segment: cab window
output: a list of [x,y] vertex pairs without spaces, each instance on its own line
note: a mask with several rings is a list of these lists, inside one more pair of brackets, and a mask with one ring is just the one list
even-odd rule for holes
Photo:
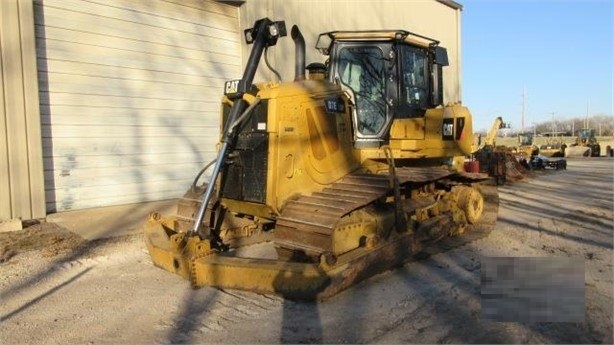
[[385,69],[383,55],[382,51],[377,47],[366,47],[356,46],[354,47],[342,47],[339,53],[339,67],[338,76],[343,84],[348,87],[353,91],[356,103],[357,131],[362,135],[378,135],[384,128],[387,121],[386,115],[385,90]]
[[429,89],[428,58],[425,50],[417,47],[409,46],[401,46],[401,50],[400,54],[401,62],[400,66],[401,70],[401,79],[399,103],[399,112],[398,117],[415,117],[424,116],[428,105]]

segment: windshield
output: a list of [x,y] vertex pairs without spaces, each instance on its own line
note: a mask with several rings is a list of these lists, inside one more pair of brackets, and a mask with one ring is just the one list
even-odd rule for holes
[[399,99],[399,112],[398,117],[414,117],[423,116],[428,106],[428,94],[429,90],[428,71],[428,58],[425,49],[404,45],[400,46],[401,68],[402,73],[401,84],[401,96]]
[[594,137],[594,130],[592,129],[583,129],[579,131],[578,130],[578,135],[580,138],[587,139],[593,137]]
[[520,145],[532,145],[533,141],[533,137],[532,134],[519,134],[519,137]]
[[341,48],[339,54],[338,67],[339,65],[338,76],[342,83],[348,87],[353,91],[356,103],[357,131],[363,135],[378,135],[384,128],[387,121],[386,114],[385,91],[385,68],[383,54],[379,47],[369,46],[351,46]]

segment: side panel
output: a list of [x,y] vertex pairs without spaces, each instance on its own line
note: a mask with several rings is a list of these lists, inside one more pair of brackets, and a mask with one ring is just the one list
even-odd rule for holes
[[[420,158],[435,159],[458,156],[465,156],[471,153],[473,140],[472,117],[468,109],[460,104],[428,110],[424,118],[408,119],[395,119],[391,132],[390,146],[396,158],[404,158],[413,159]],[[381,149],[361,149],[362,161],[370,158],[384,159],[385,155]]]
[[43,177],[43,166],[36,69],[33,13],[32,2],[28,0],[2,0],[0,4],[0,220],[16,218],[28,219],[45,217],[45,207]]
[[[267,198],[267,202],[274,210],[281,210],[287,200],[301,194],[310,194],[323,189],[359,167],[358,162],[353,151],[349,109],[338,87],[331,87],[325,83],[305,81],[297,84],[283,84],[278,88],[263,92],[263,97],[270,97],[268,124],[270,138]],[[331,99],[339,100],[344,106],[337,112],[326,112],[325,101]]]

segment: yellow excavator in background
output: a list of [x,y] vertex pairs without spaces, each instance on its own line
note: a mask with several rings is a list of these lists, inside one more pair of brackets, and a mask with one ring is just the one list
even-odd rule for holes
[[[334,31],[320,34],[316,48],[328,57],[327,64],[315,63],[305,66],[305,44],[297,26],[290,31],[296,47],[295,76],[293,81],[252,84],[262,54],[286,34],[285,22],[264,18],[255,22],[254,27],[245,31],[246,42],[253,45],[241,80],[227,82],[221,108],[221,126],[219,156],[198,174],[191,188],[179,202],[177,216],[165,217],[153,212],[144,226],[145,240],[154,265],[188,278],[195,287],[210,286],[279,294],[287,298],[306,299],[324,299],[372,275],[406,262],[415,254],[441,240],[468,232],[460,238],[467,240],[485,235],[494,226],[498,204],[496,187],[485,185],[486,175],[466,173],[450,168],[454,157],[471,155],[472,121],[470,111],[459,103],[443,105],[442,67],[448,65],[447,52],[436,40],[403,30],[353,31]],[[213,168],[209,182],[199,186],[199,179],[207,168]]]
[[472,148],[472,152],[474,153],[485,148],[487,150],[494,150],[496,144],[496,140],[495,140],[499,130],[503,128],[507,128],[507,124],[503,121],[502,117],[498,116],[500,117],[496,117],[489,131],[487,132],[485,137],[483,139],[481,134],[478,135],[477,140],[478,141],[474,140]]
[[497,136],[499,130],[507,127],[505,123],[502,118],[503,117],[496,117],[492,124],[491,128],[487,133],[487,135],[484,141],[484,146],[494,149],[496,146],[496,134]]

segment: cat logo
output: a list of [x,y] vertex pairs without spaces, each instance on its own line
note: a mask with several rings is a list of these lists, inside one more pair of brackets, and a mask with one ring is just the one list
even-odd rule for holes
[[451,123],[444,123],[443,126],[443,136],[452,136],[453,134],[453,129],[454,125]]
[[454,119],[452,118],[445,118],[443,119],[442,132],[442,140],[454,140]]

